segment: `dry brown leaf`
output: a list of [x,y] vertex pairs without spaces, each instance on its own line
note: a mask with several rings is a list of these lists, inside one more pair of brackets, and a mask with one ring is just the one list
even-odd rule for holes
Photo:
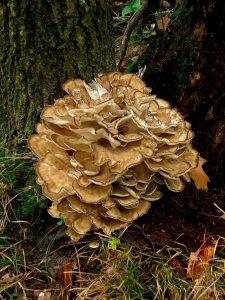
[[108,275],[112,275],[116,272],[115,271],[114,267],[109,267],[106,271],[105,273]]
[[161,18],[157,18],[156,21],[158,29],[161,30],[166,31],[170,22],[171,19],[167,16],[165,16]]
[[201,189],[207,191],[208,189],[208,182],[210,181],[209,178],[205,172],[202,168],[203,164],[207,162],[205,159],[199,156],[199,161],[198,166],[190,171],[189,174],[193,181],[194,181],[195,185],[198,190]]
[[72,264],[70,260],[66,259],[64,265],[64,269],[62,273],[62,282],[63,280],[62,285],[63,289],[65,289],[69,287],[71,285],[72,281]]
[[176,259],[172,259],[169,263],[169,265],[181,275],[183,276],[185,275],[185,271],[183,266],[181,262],[177,259],[175,258]]
[[0,284],[8,284],[18,281],[19,277],[23,274],[17,275],[13,275],[9,273],[6,273],[6,274],[2,276],[0,280]]
[[204,247],[195,252],[191,252],[190,255],[188,263],[187,272],[187,276],[188,278],[197,279],[203,276],[208,271],[209,271],[210,264],[209,266],[209,260],[212,259],[215,253],[215,251],[216,245],[212,245],[210,246]]

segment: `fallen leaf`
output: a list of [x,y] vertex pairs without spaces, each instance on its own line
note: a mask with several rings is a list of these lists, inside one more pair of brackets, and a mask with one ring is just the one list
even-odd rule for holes
[[189,258],[187,270],[187,276],[188,278],[192,278],[195,276],[193,276],[195,272],[195,267],[198,261],[198,256],[195,252],[191,252]]
[[165,16],[161,18],[157,18],[156,21],[158,29],[161,30],[166,31],[170,22],[171,19],[167,16]]
[[205,190],[206,192],[208,189],[208,182],[210,181],[209,178],[205,172],[202,168],[203,164],[207,162],[205,159],[199,156],[199,161],[198,166],[190,171],[189,174],[192,179],[193,180],[195,185],[198,190],[201,189]]
[[173,260],[169,261],[169,265],[181,275],[184,276],[185,274],[184,267],[183,267],[181,262],[177,259],[171,259]]
[[72,264],[70,260],[66,259],[64,264],[64,268],[62,274],[62,282],[63,280],[62,285],[63,289],[65,289],[69,287],[71,285],[72,281]]
[[109,267],[106,271],[105,273],[108,275],[113,275],[115,273],[115,269],[113,267]]
[[201,81],[202,76],[199,72],[195,72],[195,73],[192,78],[191,81],[191,82],[194,86],[200,79]]
[[209,262],[210,259],[212,259],[215,253],[215,249],[216,247],[215,245],[211,245],[211,246],[204,247],[195,252],[191,252],[190,255],[188,263],[187,272],[187,276],[188,278],[192,278],[194,280],[199,278],[203,276],[208,272],[210,267]]
[[11,273],[7,273],[3,275],[0,280],[0,284],[8,284],[18,281],[19,279],[22,275],[23,274],[13,275],[9,274]]

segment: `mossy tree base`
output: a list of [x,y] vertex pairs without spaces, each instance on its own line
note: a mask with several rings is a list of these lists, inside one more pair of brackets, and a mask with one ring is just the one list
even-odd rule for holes
[[144,79],[157,95],[170,101],[171,104],[179,109],[188,121],[192,122],[192,127],[196,134],[194,141],[194,145],[207,160],[206,169],[210,176],[211,182],[215,185],[220,186],[225,183],[224,171],[225,167],[225,116],[224,107],[225,85],[225,57],[224,38],[223,34],[225,29],[224,16],[224,4],[219,0],[203,0],[199,1],[187,1],[186,5],[181,4],[184,8],[177,7],[179,13],[171,21],[169,29],[157,36],[152,40],[147,54],[148,58],[145,62],[147,65],[147,71]]

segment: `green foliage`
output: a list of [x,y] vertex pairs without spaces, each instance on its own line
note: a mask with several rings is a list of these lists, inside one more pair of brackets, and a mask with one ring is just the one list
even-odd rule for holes
[[120,244],[120,239],[119,239],[115,237],[114,237],[110,239],[109,242],[110,247],[112,250],[116,250],[118,245]]
[[86,5],[86,0],[79,0],[79,4],[82,5]]
[[[221,258],[216,258],[211,264],[214,271],[210,273],[199,282],[191,282],[186,276],[186,267],[188,263],[190,255],[185,247],[179,248],[164,247],[163,249],[155,250],[146,246],[138,246],[123,240],[123,238],[112,237],[108,240],[102,237],[98,243],[102,245],[94,251],[87,252],[85,247],[78,249],[79,257],[83,257],[83,271],[80,280],[83,284],[83,290],[76,296],[79,298],[86,293],[90,295],[98,295],[100,299],[141,299],[145,300],[149,299],[160,300],[168,299],[168,295],[172,295],[172,299],[201,299],[201,297],[193,297],[194,294],[201,295],[205,295],[207,299],[216,299],[217,295],[224,295],[223,270],[218,268],[224,265],[223,253]],[[114,241],[120,241],[112,251],[110,244],[114,244]],[[220,246],[224,249],[224,245]]]
[[170,13],[170,11],[166,11],[168,10],[164,11],[160,9],[159,9],[157,10],[156,10],[154,14],[156,18],[156,19],[161,18],[165,16],[168,16]]
[[168,16],[171,20],[171,22],[174,22],[178,20],[182,20],[181,16],[185,13],[187,12],[186,5],[187,0],[185,0],[180,3],[182,4],[176,4],[172,9],[168,10],[164,10],[160,9],[156,10],[154,14],[156,19],[159,19],[165,17],[163,16]]
[[134,0],[133,2],[128,4],[123,8],[122,12],[122,16],[124,16],[128,14],[133,13],[137,11],[141,8],[141,0]]
[[[186,3],[187,5],[187,0],[183,0],[185,1],[182,1],[180,5],[175,5],[175,6],[171,11],[170,17],[172,21],[176,21],[181,19],[182,20],[181,16],[185,13],[187,12]],[[191,13],[191,10],[188,12]]]
[[126,74],[128,74],[134,72],[134,68],[135,69],[137,65],[137,61],[135,60],[136,61],[131,61],[131,63],[129,64],[124,72]]
[[65,224],[64,221],[64,219],[60,219],[59,223],[58,221],[57,224],[59,226],[61,226]]

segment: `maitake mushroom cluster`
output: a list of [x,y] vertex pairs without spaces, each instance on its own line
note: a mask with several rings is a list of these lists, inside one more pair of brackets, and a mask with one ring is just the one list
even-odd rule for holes
[[55,101],[55,105],[46,106],[41,113],[42,122],[36,125],[37,134],[30,137],[29,146],[39,159],[36,169],[38,176],[38,182],[43,188],[43,194],[54,202],[48,212],[54,217],[63,218],[65,223],[68,227],[67,233],[73,240],[77,241],[93,228],[102,229],[108,236],[115,230],[125,227],[133,221],[147,212],[153,201],[157,200],[162,196],[160,185],[166,185],[170,191],[179,192],[183,190],[185,181],[190,181],[190,170],[197,166],[199,158],[198,152],[192,148],[191,142],[194,136],[189,123],[185,121],[176,109],[171,109],[169,103],[150,94],[150,90],[140,78],[133,74],[123,74],[119,72],[112,72],[98,77],[91,83],[87,84],[82,80],[78,79],[69,81],[64,84],[64,90],[69,94],[64,97]]

